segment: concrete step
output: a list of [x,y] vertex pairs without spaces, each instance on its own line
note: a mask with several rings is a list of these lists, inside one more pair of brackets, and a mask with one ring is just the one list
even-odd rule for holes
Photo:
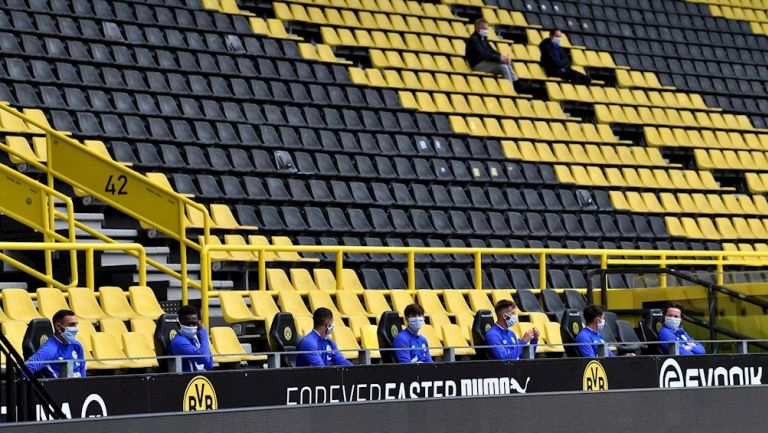
[[[135,265],[137,260],[121,251],[105,251],[102,255],[101,266],[116,266]],[[160,246],[155,247],[145,247],[147,257],[162,264],[168,264],[167,261],[170,250],[168,247]]]
[[28,287],[27,283],[23,282],[0,282],[0,289],[9,288],[22,288],[26,290]]

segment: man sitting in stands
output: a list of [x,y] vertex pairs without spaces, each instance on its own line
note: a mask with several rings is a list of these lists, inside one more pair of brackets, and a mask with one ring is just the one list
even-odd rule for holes
[[513,84],[518,79],[511,66],[511,57],[502,55],[491,46],[488,40],[488,29],[489,25],[486,20],[481,18],[475,21],[475,30],[466,42],[465,58],[474,71],[485,72],[503,76]]
[[394,355],[396,362],[405,364],[410,363],[429,363],[433,362],[429,350],[429,345],[425,337],[419,333],[425,322],[424,315],[424,309],[419,305],[414,303],[407,306],[404,311],[407,327],[396,336],[393,342],[393,348],[397,349]]
[[683,307],[677,303],[668,303],[663,310],[664,324],[658,335],[659,342],[667,342],[671,344],[662,344],[660,348],[664,354],[673,354],[672,346],[674,342],[678,342],[679,355],[698,355],[706,353],[705,348],[689,336],[681,326]]
[[516,360],[522,356],[525,345],[530,343],[535,354],[535,352],[540,330],[534,328],[525,332],[519,341],[514,332],[509,329],[519,320],[516,314],[516,304],[511,300],[500,300],[494,307],[497,318],[497,322],[488,330],[485,336],[485,344],[493,347],[489,349],[491,359]]
[[182,360],[182,371],[187,372],[195,372],[211,370],[213,367],[213,360],[211,354],[210,343],[207,331],[203,323],[199,321],[198,311],[194,306],[186,305],[180,308],[178,312],[179,330],[170,343],[169,355],[176,356],[185,356]]
[[[601,305],[588,305],[583,311],[584,320],[587,325],[577,335],[574,342],[582,344],[576,348],[582,357],[596,357],[600,356],[599,346],[606,344],[600,333],[605,326],[606,322],[604,315],[605,307]],[[615,356],[615,352],[607,348],[607,357]],[[628,353],[623,356],[635,356],[635,353]]]
[[588,76],[572,69],[572,62],[568,50],[561,47],[562,33],[559,29],[555,29],[550,32],[550,37],[542,41],[539,46],[541,54],[541,66],[549,77],[558,77],[575,84],[583,84],[587,85],[591,83],[591,78]]
[[[63,377],[62,368],[66,369],[64,362],[68,360],[74,360],[73,377],[86,377],[86,366],[83,346],[75,339],[78,331],[78,320],[73,311],[69,310],[59,310],[54,315],[52,319],[54,335],[46,340],[37,351],[24,363],[32,373],[47,378],[58,378]],[[48,361],[58,361],[63,362],[55,363],[44,363]]]
[[312,353],[304,353],[297,355],[296,364],[297,367],[308,366],[322,367],[332,365],[353,365],[338,350],[335,344],[329,337],[334,329],[332,312],[328,308],[320,307],[313,314],[313,321],[314,329],[302,339],[299,345],[299,352],[314,352]]

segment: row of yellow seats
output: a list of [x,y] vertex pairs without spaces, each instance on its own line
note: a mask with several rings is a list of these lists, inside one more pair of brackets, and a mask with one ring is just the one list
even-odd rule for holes
[[127,292],[118,287],[110,286],[103,286],[96,292],[91,288],[79,287],[71,288],[66,292],[53,288],[39,288],[36,292],[37,308],[34,304],[31,294],[24,289],[8,288],[2,290],[3,309],[0,313],[0,321],[20,321],[26,324],[31,320],[41,318],[51,318],[58,310],[67,309],[74,311],[77,317],[84,320],[95,321],[110,317],[122,320],[130,320],[136,318],[145,318],[156,319],[164,313],[151,288],[146,286],[131,286]]
[[411,71],[381,70],[373,68],[364,69],[351,66],[349,70],[351,79],[353,83],[376,87],[384,87],[413,90],[430,90],[442,92],[505,96],[516,96],[516,91],[510,82],[503,78],[476,75],[466,76],[459,74],[436,73],[424,72],[415,73]]
[[675,108],[645,107],[636,107],[628,106],[595,104],[596,117],[599,122],[640,125],[665,125],[681,127],[696,127],[710,129],[751,130],[755,129],[747,116],[743,115],[726,114],[717,112],[694,111]]
[[500,8],[483,7],[481,11],[483,18],[491,25],[501,25],[517,27],[527,27],[529,25],[522,12],[509,10]]
[[637,106],[653,106],[665,108],[679,108],[714,111],[722,110],[708,107],[700,94],[690,94],[672,91],[665,91],[578,85],[561,82],[547,82],[546,87],[550,99],[554,101],[569,101],[591,103],[613,104]]
[[453,20],[462,19],[455,16],[448,5],[444,4],[434,3],[420,2],[412,0],[291,0],[292,3],[302,3],[317,6],[330,7],[359,10],[374,12],[380,12],[404,15],[410,15]]
[[[752,243],[733,243],[723,242],[722,247],[723,251],[734,252],[753,252],[768,253],[768,244],[762,243],[750,244]],[[751,257],[747,256],[739,257],[729,257],[728,260],[730,263],[734,263],[755,266],[763,266],[768,264],[768,255],[764,256],[757,256]]]
[[[5,110],[0,109],[0,132],[9,133],[39,134],[43,134],[46,132],[36,126],[16,116]],[[50,128],[50,124],[42,111],[38,109],[25,108],[18,110],[34,121]],[[61,131],[67,135],[71,132],[65,131]]]
[[506,157],[519,160],[541,162],[604,165],[647,166],[674,166],[666,162],[658,149],[640,146],[620,146],[572,143],[553,143],[522,141],[502,140],[501,145]]
[[466,117],[451,115],[449,119],[453,132],[479,136],[551,141],[589,143],[628,143],[618,140],[608,125],[602,124],[595,125],[588,123],[545,121],[534,121],[526,119],[498,119],[490,117],[481,118],[477,117]]
[[333,50],[329,45],[323,44],[316,44],[301,42],[298,45],[299,52],[304,59],[322,62],[327,62],[345,64],[352,64],[352,62],[350,61],[336,56]]
[[718,217],[714,219],[703,217],[694,218],[692,217],[680,217],[666,216],[665,220],[669,234],[674,237],[685,237],[697,239],[717,240],[724,239],[743,239],[747,240],[760,239],[768,239],[768,220],[763,220],[755,218],[748,219],[737,217],[732,218],[724,217]]
[[768,169],[768,158],[766,158],[766,152],[760,151],[741,151],[710,149],[694,149],[694,155],[697,165],[700,169],[711,170],[731,169],[732,170],[764,170]]
[[405,107],[427,112],[455,113],[506,117],[563,120],[578,120],[569,117],[564,113],[561,106],[556,102],[505,97],[471,95],[422,92],[398,91],[401,103]]
[[304,40],[301,37],[290,35],[285,28],[283,21],[275,18],[265,19],[258,17],[250,17],[249,21],[252,32],[256,34],[268,36],[272,38],[293,40],[300,41]]
[[[283,236],[272,236],[272,244],[266,236],[258,235],[248,235],[248,243],[243,236],[234,234],[225,234],[223,244],[219,237],[214,235],[210,236],[208,245],[249,246],[259,247],[262,246],[294,246],[290,238]],[[212,251],[210,256],[212,261],[231,261],[254,262],[259,260],[259,252],[255,251]],[[269,262],[316,262],[320,259],[312,258],[303,258],[298,252],[292,251],[266,251],[265,260]],[[203,245],[205,240],[203,236],[199,236],[199,242]]]
[[[241,225],[234,216],[229,206],[224,204],[212,204],[209,206],[210,222],[210,228],[224,230],[257,230],[258,228],[254,226]],[[203,212],[191,206],[187,205],[186,210],[187,221],[186,226],[190,228],[199,229],[204,228],[204,216]],[[151,178],[153,179],[159,179],[159,176]]]
[[[45,136],[34,136],[29,138],[21,136],[5,136],[5,144],[9,147],[22,155],[19,157],[9,153],[10,161],[14,164],[21,164],[30,160],[42,163],[47,162],[47,145]],[[112,158],[103,142],[98,140],[84,140],[83,143],[86,147],[103,157],[111,160]],[[130,163],[120,163],[121,165],[130,166]]]
[[745,5],[733,5],[728,6],[721,3],[712,5],[713,14],[722,16],[726,18],[731,19],[754,22],[755,23],[764,23],[768,22],[768,13],[766,10],[765,6]]
[[321,36],[324,43],[333,46],[343,46],[386,49],[394,49],[406,51],[428,52],[455,55],[463,55],[465,48],[465,40],[457,38],[450,38],[443,36],[435,36],[427,34],[407,33],[403,34],[396,32],[371,31],[360,29],[352,30],[345,28],[336,28],[324,26],[321,29]]
[[467,38],[472,31],[469,25],[461,21],[441,18],[437,19],[391,13],[360,11],[330,7],[315,7],[294,3],[290,4],[279,2],[273,2],[276,17],[284,21],[292,21],[312,23],[317,25],[341,27],[409,33],[434,34],[449,37]]
[[768,192],[768,173],[746,173],[745,175],[747,186],[750,192],[755,193],[764,193]]
[[617,83],[620,87],[631,88],[635,87],[642,88],[665,89],[674,90],[674,87],[670,86],[664,86],[659,82],[658,78],[654,73],[641,71],[617,69],[616,72]]
[[768,201],[763,195],[751,195],[688,193],[678,193],[664,192],[657,194],[653,192],[619,191],[610,191],[610,196],[614,209],[644,213],[693,214],[751,215],[763,215],[768,214]]
[[733,189],[720,187],[710,172],[704,171],[673,169],[657,169],[624,167],[620,168],[595,166],[565,165],[555,165],[554,170],[559,182],[581,185],[604,187],[615,187],[638,188],[699,190],[715,190],[730,191]]
[[656,146],[692,147],[728,149],[743,149],[768,150],[768,134],[743,133],[734,131],[686,129],[681,128],[659,127],[648,126],[643,129],[647,145]]

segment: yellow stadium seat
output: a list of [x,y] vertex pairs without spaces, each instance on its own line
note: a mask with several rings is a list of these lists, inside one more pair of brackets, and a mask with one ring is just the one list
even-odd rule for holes
[[373,315],[366,311],[357,293],[346,291],[336,292],[336,300],[339,311],[348,316],[361,316],[372,317]]
[[459,326],[455,324],[447,324],[442,326],[441,330],[444,347],[455,347],[455,355],[460,356],[471,356],[475,355],[475,351],[471,346],[470,348],[467,341],[463,336],[462,332]]
[[27,323],[31,320],[42,317],[36,309],[28,292],[24,289],[10,288],[2,289],[3,307],[9,318]]
[[124,353],[121,338],[110,333],[102,332],[96,332],[91,335],[92,345],[92,355],[100,364],[106,368],[118,369],[129,368],[137,368],[140,366],[125,358],[126,354]]
[[129,289],[129,297],[133,309],[139,316],[155,319],[159,318],[164,312],[151,288],[147,286],[131,286]]
[[277,291],[296,291],[296,289],[291,283],[288,277],[282,269],[266,269],[266,277],[268,290]]
[[253,315],[247,306],[242,295],[238,293],[229,291],[222,291],[219,293],[219,297],[222,313],[224,318],[227,323],[239,323],[252,321],[256,321],[257,317]]
[[428,289],[421,289],[416,291],[417,303],[424,308],[427,316],[437,314],[446,316],[449,314],[443,306],[438,296],[436,291]]
[[[258,260],[258,258],[253,252],[249,251],[230,251],[227,253],[231,256],[232,260],[247,262],[250,262]],[[224,244],[228,246],[246,246],[248,245],[242,235],[229,234],[225,234],[224,237]]]
[[342,289],[345,290],[357,291],[359,292],[365,290],[357,275],[355,271],[351,269],[342,269]]
[[339,311],[328,293],[320,290],[309,291],[308,297],[311,311],[314,311],[318,308],[323,307],[329,309],[336,319],[335,323],[341,326],[345,326],[341,320],[343,316]]
[[99,289],[99,292],[101,306],[104,313],[111,317],[126,321],[135,318],[140,317],[133,309],[129,303],[125,292],[121,288],[113,286],[104,286]]
[[443,357],[443,347],[438,334],[434,327],[431,325],[425,324],[422,328],[420,332],[426,339],[430,348],[429,352],[431,357]]
[[101,319],[107,317],[99,305],[95,293],[92,289],[83,287],[75,287],[68,290],[70,306],[77,316],[80,319],[96,321]]
[[6,321],[2,323],[2,332],[10,342],[12,346],[19,354],[23,354],[23,346],[22,348],[23,341],[27,328],[27,323],[22,321]]
[[271,326],[272,321],[276,314],[280,312],[280,311],[274,299],[269,292],[263,291],[250,291],[249,294],[250,303],[252,311],[257,317],[265,320],[268,328]]
[[[405,314],[403,313],[407,305],[414,303],[414,301],[409,291],[405,290],[390,290],[390,297],[394,311],[398,312],[400,314]],[[427,315],[430,313],[426,311]]]
[[369,325],[361,328],[361,345],[363,349],[370,350],[371,359],[380,359],[381,355],[378,349],[379,349],[378,336],[377,332],[378,330],[376,325]]
[[[363,294],[367,310],[372,316],[378,320],[384,312],[393,310],[384,295],[384,291],[376,290],[366,290]],[[403,311],[397,311],[400,315]]]
[[335,292],[336,290],[337,282],[335,277],[334,272],[328,269],[313,269],[314,280],[316,285],[319,289],[330,292]]
[[131,332],[136,332],[141,334],[145,337],[152,348],[153,352],[155,346],[154,337],[156,326],[154,320],[147,318],[135,318],[130,320],[131,328]]
[[214,357],[214,362],[221,363],[239,363],[243,361],[264,361],[267,359],[266,355],[255,355],[246,353],[242,347],[233,329],[224,325],[223,327],[212,327],[209,332],[212,351],[218,355]]
[[64,293],[60,289],[52,288],[38,288],[36,292],[37,294],[37,302],[40,315],[46,318],[51,319],[56,312],[69,309]]
[[445,290],[443,293],[443,297],[447,311],[452,315],[467,314],[472,314],[472,311],[464,298],[463,294],[457,290]]
[[355,336],[350,328],[335,326],[331,337],[336,344],[339,351],[346,359],[351,360],[358,359],[359,355],[360,347]]
[[155,356],[154,348],[147,340],[144,335],[137,332],[125,332],[121,336],[125,355],[131,360],[133,368],[154,368],[158,367],[158,362]]
[[278,293],[278,300],[282,312],[290,312],[295,317],[297,316],[312,317],[312,313],[308,310],[306,305],[298,292],[283,290]]
[[118,340],[123,333],[129,332],[124,322],[121,320],[113,318],[105,318],[100,321],[100,331],[114,335]]

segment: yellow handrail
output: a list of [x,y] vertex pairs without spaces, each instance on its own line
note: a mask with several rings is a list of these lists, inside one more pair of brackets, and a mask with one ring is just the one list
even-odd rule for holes
[[[60,243],[46,242],[0,242],[0,251],[69,251],[73,252],[85,250],[87,259],[85,264],[86,286],[95,289],[95,276],[94,251],[133,251],[138,259],[139,285],[146,285],[146,251],[142,245],[135,243],[108,243],[104,244],[90,243],[74,243],[64,242]],[[71,283],[67,285],[62,284],[45,274],[5,254],[0,252],[0,260],[20,269],[51,286],[64,290],[70,287],[74,287]]]
[[[464,254],[474,256],[474,289],[482,289],[482,257],[492,255],[531,255],[539,257],[539,289],[545,289],[547,285],[547,257],[552,256],[596,256],[600,258],[600,269],[606,269],[611,265],[659,265],[664,267],[677,264],[694,265],[716,265],[716,283],[723,284],[723,267],[729,264],[726,259],[747,257],[768,258],[768,252],[691,251],[651,250],[518,248],[484,248],[462,247],[451,248],[411,247],[330,246],[314,245],[266,245],[262,246],[242,245],[205,245],[201,252],[201,314],[207,326],[209,317],[209,299],[217,295],[212,286],[212,267],[211,252],[249,252],[258,254],[258,290],[266,290],[266,255],[271,252],[323,253],[335,253],[335,276],[338,291],[342,288],[343,254],[407,254],[407,282],[409,291],[415,292],[415,255],[420,254],[424,255],[445,254],[459,255]],[[628,255],[639,259],[625,259]],[[659,259],[646,259],[646,257],[656,257]],[[667,287],[664,279],[662,287]],[[732,263],[738,265],[744,263]]]
[[[54,190],[54,179],[58,179],[84,191],[103,202],[152,227],[178,241],[180,245],[181,271],[177,272],[158,262],[149,260],[153,267],[181,281],[182,289],[182,298],[185,303],[188,298],[188,286],[200,288],[199,282],[188,280],[187,247],[192,248],[197,251],[201,251],[202,245],[188,238],[186,234],[187,219],[186,214],[187,207],[195,209],[203,214],[203,231],[204,243],[208,243],[210,236],[211,219],[207,208],[178,193],[158,187],[142,175],[110,159],[103,157],[75,140],[45,124],[41,123],[12,107],[6,102],[0,100],[0,109],[5,111],[44,132],[46,136],[47,157],[45,165],[18,152],[3,144],[1,149],[13,155],[28,164],[46,173],[48,187]],[[111,182],[121,176],[124,181],[123,186],[131,179],[143,186],[143,192],[163,203],[163,196],[174,202],[176,210],[175,231],[152,220],[145,215],[146,209],[141,209],[142,204],[130,205],[130,201],[119,195],[110,197],[107,193],[110,183],[113,193],[116,186]],[[62,148],[66,148],[68,152],[78,153],[76,161],[93,160],[101,164],[102,172],[97,185],[107,185],[97,187],[95,183],[88,184],[77,164],[55,163]],[[55,216],[53,212],[53,198],[49,199],[50,212],[49,219],[52,223]],[[117,242],[102,235],[97,237],[104,242]],[[87,231],[83,224],[77,227]],[[93,235],[94,231],[88,231]]]

